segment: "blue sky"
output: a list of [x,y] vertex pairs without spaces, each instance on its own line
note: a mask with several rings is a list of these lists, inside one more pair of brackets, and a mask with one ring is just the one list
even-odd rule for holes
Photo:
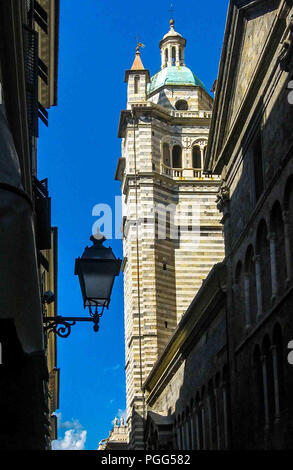
[[[59,74],[58,107],[50,109],[48,130],[40,122],[39,158],[39,179],[49,177],[49,188],[52,199],[52,224],[59,227],[58,315],[83,315],[83,309],[78,280],[74,274],[74,262],[89,242],[92,226],[96,219],[91,215],[95,204],[104,203],[114,206],[114,197],[120,195],[119,183],[113,180],[117,161],[120,156],[120,142],[117,136],[119,114],[126,104],[126,86],[124,82],[124,71],[131,67],[134,58],[137,34],[146,47],[142,51],[142,59],[145,67],[150,69],[152,75],[160,69],[159,41],[168,30],[170,1],[166,0],[83,0],[61,0]],[[115,416],[122,413],[125,407],[124,344],[123,306],[123,280],[121,274],[114,287],[110,307],[102,319],[99,333],[94,333],[91,326],[85,324],[73,327],[70,337],[66,339],[58,339],[58,365],[61,370],[59,420],[60,424],[58,448],[75,448],[96,449],[99,441],[107,436]],[[175,29],[187,39],[185,62],[210,90],[217,75],[224,31],[228,0],[211,0],[204,2],[181,0],[175,3]],[[116,255],[122,257],[122,244],[120,240],[111,240],[110,244]]]

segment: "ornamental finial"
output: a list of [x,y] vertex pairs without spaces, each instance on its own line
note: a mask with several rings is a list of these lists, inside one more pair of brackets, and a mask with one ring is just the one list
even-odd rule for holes
[[93,245],[102,245],[103,243],[106,239],[106,237],[98,231],[97,230],[96,234],[91,236],[90,239],[93,243]]
[[169,16],[171,16],[170,21],[170,26],[173,30],[174,26],[174,13],[175,9],[174,8],[173,3],[171,3],[170,9],[169,11],[171,15]]

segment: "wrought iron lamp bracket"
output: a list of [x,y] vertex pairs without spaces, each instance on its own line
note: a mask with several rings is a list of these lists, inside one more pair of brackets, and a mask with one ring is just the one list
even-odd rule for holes
[[76,325],[77,322],[89,322],[93,323],[93,328],[95,332],[99,332],[99,321],[103,314],[105,306],[102,306],[100,312],[98,310],[98,306],[96,305],[93,312],[91,306],[89,306],[89,310],[90,318],[82,317],[62,317],[64,316],[49,317],[47,316],[43,318],[44,328],[48,333],[53,332],[59,336],[59,337],[66,338],[70,335],[72,326]]

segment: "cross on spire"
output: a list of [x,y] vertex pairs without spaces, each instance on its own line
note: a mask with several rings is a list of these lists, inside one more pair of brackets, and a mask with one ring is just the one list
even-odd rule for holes
[[173,3],[171,3],[170,10],[169,11],[171,14],[171,19],[173,19],[175,10]]

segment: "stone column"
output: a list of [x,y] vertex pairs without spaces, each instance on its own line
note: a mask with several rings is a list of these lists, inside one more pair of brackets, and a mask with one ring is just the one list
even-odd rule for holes
[[246,324],[246,328],[249,328],[251,325],[250,306],[250,281],[249,276],[246,272],[244,275],[244,287],[245,307],[245,312]]
[[172,66],[172,49],[170,44],[168,47],[168,66]]
[[196,446],[195,445],[195,416],[194,414],[195,412],[194,409],[190,416],[190,420],[191,434],[191,439],[190,448],[191,450],[195,450]]
[[205,412],[204,405],[205,404],[201,403],[201,409],[202,427],[202,449],[205,450],[206,450],[206,429],[205,416]]
[[190,446],[189,431],[188,417],[186,415],[185,428],[185,435],[186,437],[185,436],[186,449],[184,450],[190,450]]
[[175,62],[176,66],[179,66],[180,65],[179,54],[179,47],[177,44],[176,49],[176,58]]
[[180,432],[180,428],[179,428],[177,423],[176,430],[177,444],[178,450],[181,450],[181,445]]
[[186,448],[185,433],[184,427],[184,423],[182,423],[181,426],[181,450],[185,450]]
[[224,441],[225,447],[227,450],[228,446],[228,415],[227,396],[227,387],[225,382],[223,382],[222,386],[223,400],[223,404],[224,424]]
[[201,156],[201,172],[203,171],[204,165],[204,147],[201,146],[200,148]]
[[200,436],[199,419],[198,412],[200,412],[200,410],[198,410],[195,415],[196,431],[196,449],[199,450],[200,450]]
[[212,398],[208,397],[207,402],[208,420],[209,428],[208,426],[209,436],[209,449],[212,449],[213,447],[213,441],[212,436],[213,438],[212,429],[212,418],[211,403],[211,399]]
[[288,284],[292,277],[292,262],[291,255],[292,257],[291,251],[290,234],[289,215],[289,211],[285,211],[283,212],[284,230],[285,245],[286,265],[287,276],[286,283]]
[[269,429],[269,408],[268,391],[267,372],[267,368],[266,357],[265,355],[261,357],[262,365],[263,382],[264,398],[265,421],[265,430]]
[[260,257],[261,256],[257,255],[254,258],[255,264],[256,284],[257,307],[257,318],[258,318],[262,315],[263,311],[262,300],[262,291],[261,274]]
[[220,434],[220,418],[219,403],[219,399],[218,388],[217,386],[214,390],[215,403],[216,417],[216,424],[217,442],[217,449],[220,449],[221,445]]
[[279,384],[278,363],[277,350],[277,346],[272,344],[271,349],[272,356],[273,362],[273,369],[274,385],[274,389],[275,409],[275,423],[279,423],[280,419],[280,401]]
[[277,295],[278,291],[277,274],[276,253],[276,234],[272,232],[271,232],[269,233],[268,234],[268,239],[270,243],[270,257],[271,271],[272,291],[272,301],[274,301]]
[[163,48],[161,51],[161,68],[162,70],[165,66],[165,51]]

